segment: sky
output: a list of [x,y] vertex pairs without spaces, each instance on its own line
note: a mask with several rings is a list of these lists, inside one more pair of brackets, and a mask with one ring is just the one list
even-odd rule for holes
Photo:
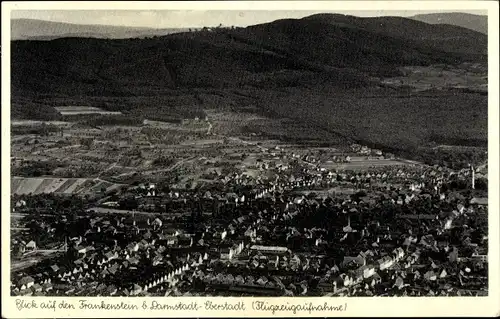
[[[290,10],[286,11],[232,11],[214,10],[210,11],[202,10],[152,10],[148,11],[140,10],[14,10],[10,13],[12,19],[26,18],[79,24],[92,24],[126,26],[138,27],[167,28],[211,27],[220,25],[227,26],[237,26],[244,27],[250,25],[268,22],[285,18],[299,18],[318,13],[338,13],[365,17],[384,16],[399,16],[406,17],[418,14],[433,13],[437,11],[416,11],[412,10],[374,11],[303,11]],[[439,12],[463,12],[477,14],[485,14],[485,11],[463,10],[441,11]]]

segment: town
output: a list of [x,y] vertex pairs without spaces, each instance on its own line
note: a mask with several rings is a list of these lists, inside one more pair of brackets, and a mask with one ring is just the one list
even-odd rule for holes
[[[11,187],[11,294],[17,296],[470,296],[487,295],[488,251],[488,221],[487,164],[459,169],[407,160],[386,152],[356,143],[337,147],[303,146],[267,139],[251,134],[244,136],[223,136],[218,131],[217,119],[195,119],[181,123],[145,122],[142,126],[86,128],[70,122],[43,125],[44,135],[26,130],[13,139],[13,169]],[[17,123],[16,130],[23,126],[35,127],[36,123]],[[53,167],[42,166],[44,162],[58,164]],[[100,141],[112,140],[113,144]]]

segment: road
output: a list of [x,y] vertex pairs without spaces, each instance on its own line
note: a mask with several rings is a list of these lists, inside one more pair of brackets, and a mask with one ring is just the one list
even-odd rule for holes
[[100,173],[97,177],[98,180],[102,175],[103,174],[108,171],[112,169],[117,166],[119,162],[124,155],[124,152],[121,152],[118,157],[117,160],[113,163],[107,168]]
[[39,151],[33,152],[33,155],[38,155],[42,152],[46,153],[54,150],[61,150],[71,148],[76,148],[81,146],[81,144],[74,144],[76,145],[72,145],[61,147],[55,147],[47,149],[46,149]]
[[196,159],[197,158],[196,156],[192,156],[192,157],[182,159],[177,162],[171,166],[167,168],[162,169],[150,170],[140,172],[143,174],[150,174],[158,172],[167,172],[171,171],[175,169],[181,165],[188,162]]
[[218,135],[222,137],[222,138],[226,138],[230,140],[242,143],[248,145],[256,146],[257,147],[261,150],[264,151],[268,151],[268,148],[262,146],[257,144],[256,142],[252,142],[243,140],[241,138],[235,137],[231,137],[220,135]]

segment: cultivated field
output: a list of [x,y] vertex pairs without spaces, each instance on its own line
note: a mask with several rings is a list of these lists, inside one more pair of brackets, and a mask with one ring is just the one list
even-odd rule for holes
[[85,194],[87,193],[92,194],[104,190],[109,191],[119,187],[121,185],[104,181],[82,178],[29,178],[13,177],[11,180],[11,193],[19,195],[49,193],[64,194],[68,195],[73,194]]
[[350,163],[340,163],[330,162],[322,163],[320,166],[330,170],[330,169],[349,170],[361,170],[366,169],[372,167],[393,166],[406,165],[411,165],[413,164],[405,160],[376,159],[367,159],[361,157],[357,158],[352,158]]
[[481,65],[463,65],[459,67],[454,67],[443,65],[435,65],[427,67],[417,66],[409,66],[400,68],[404,76],[383,79],[383,83],[398,86],[408,86],[418,90],[423,90],[435,88],[467,88],[478,91],[487,92],[487,69]]

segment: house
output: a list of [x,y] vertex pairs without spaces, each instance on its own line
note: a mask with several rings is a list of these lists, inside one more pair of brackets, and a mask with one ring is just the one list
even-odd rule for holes
[[299,267],[301,263],[301,261],[299,257],[295,254],[290,258],[290,265],[293,267]]
[[437,278],[437,276],[434,271],[430,270],[432,271],[429,271],[424,274],[424,278],[429,281],[435,281]]
[[241,244],[234,244],[231,248],[233,257],[234,256],[240,254],[244,247],[244,243],[242,242],[239,243]]
[[30,289],[23,289],[19,291],[19,295],[24,296],[29,296],[33,295],[33,291]]
[[33,251],[37,249],[37,247],[36,243],[32,240],[31,241],[27,243],[25,247],[27,249],[25,250],[29,250]]
[[393,255],[395,260],[397,261],[403,258],[405,254],[404,250],[400,247],[399,247],[394,250],[393,251]]
[[114,264],[110,267],[107,269],[110,274],[115,275],[116,273],[119,269],[119,267],[117,263]]
[[222,247],[220,251],[220,258],[224,260],[228,260],[232,259],[233,255],[233,250],[231,248],[227,247]]
[[39,284],[36,283],[30,287],[31,289],[34,293],[41,292],[42,290],[42,286]]
[[246,231],[245,230],[244,236],[248,237],[253,238],[257,236],[256,231],[256,229],[255,229],[250,226]]
[[279,264],[279,256],[275,256],[277,257],[273,260],[271,258],[268,262],[268,269],[272,270],[276,270]]
[[116,294],[118,290],[116,286],[112,285],[109,286],[105,289],[106,295],[111,296],[115,295]]
[[135,243],[131,243],[126,246],[126,250],[127,249],[129,253],[136,252],[139,250],[139,244],[134,242]]
[[24,254],[26,250],[26,243],[21,240],[22,241],[18,241],[20,242],[13,241],[12,246],[12,251],[15,252],[19,253]]
[[374,275],[370,278],[371,280],[371,285],[372,287],[376,285],[381,283],[382,281],[382,279],[378,273],[374,273]]
[[362,270],[363,278],[368,278],[372,277],[375,273],[375,267],[371,265],[367,266],[366,265],[361,267],[358,269]]
[[447,273],[445,269],[442,269],[442,270],[439,277],[441,278],[445,278],[447,275]]
[[80,246],[76,246],[75,249],[79,254],[85,254],[87,251],[87,247],[82,246],[78,245]]
[[372,153],[377,156],[382,156],[383,154],[384,153],[380,150],[376,149],[372,149]]
[[118,254],[115,250],[115,252],[108,251],[104,256],[105,256],[107,262],[109,262],[113,260],[114,259],[118,258]]
[[265,276],[261,276],[255,283],[261,286],[264,286],[268,281],[268,280]]
[[132,256],[129,260],[128,258],[128,263],[131,265],[135,265],[139,264],[139,260],[137,258],[133,257]]
[[22,278],[21,279],[18,283],[18,287],[22,290],[28,289],[35,284],[35,281],[33,277],[29,276],[26,276]]
[[361,151],[362,147],[360,144],[352,144],[350,147],[353,152],[357,152]]
[[179,244],[178,243],[178,237],[169,235],[170,236],[166,236],[166,239],[167,245],[171,246]]
[[53,288],[53,284],[49,282],[45,283],[42,286],[43,291],[48,292],[52,290]]
[[221,234],[221,240],[224,240],[227,235],[227,231],[224,230]]
[[358,153],[364,155],[369,155],[371,153],[371,149],[366,146],[362,146],[360,150],[359,149]]
[[475,197],[471,199],[470,203],[471,205],[488,206],[488,198],[486,197]]
[[339,276],[343,282],[343,286],[346,287],[347,287],[351,286],[354,282],[353,278],[349,275],[344,273]]
[[471,259],[478,261],[487,262],[488,260],[488,256],[485,254],[483,254],[473,253],[471,257]]
[[287,247],[269,246],[253,245],[250,247],[250,251],[251,250],[259,252],[266,254],[274,254],[281,255],[285,254],[289,252],[289,250]]
[[176,236],[177,240],[177,244],[182,247],[192,247],[194,241],[193,237],[185,235],[177,237]]
[[362,256],[350,257],[352,256],[345,256],[343,261],[342,263],[342,267],[346,266],[350,264],[354,264],[358,266],[364,266],[366,263],[366,259]]
[[140,249],[146,249],[149,245],[148,241],[144,239],[142,239],[138,244]]
[[395,288],[401,289],[405,286],[403,278],[402,278],[399,276],[398,276],[395,281],[393,285],[393,287],[397,287]]
[[380,270],[384,270],[391,267],[394,263],[394,261],[391,257],[387,256],[386,256],[378,260],[377,261],[377,265]]
[[130,292],[131,295],[136,295],[140,294],[143,290],[141,286],[137,284],[135,284],[131,287]]
[[374,256],[374,252],[373,251],[368,249],[369,250],[364,251],[361,251],[358,255],[357,257],[359,258],[360,257],[365,259],[365,260],[369,259]]
[[55,273],[56,273],[58,272],[60,268],[56,265],[55,264],[51,266],[50,265],[51,270]]

